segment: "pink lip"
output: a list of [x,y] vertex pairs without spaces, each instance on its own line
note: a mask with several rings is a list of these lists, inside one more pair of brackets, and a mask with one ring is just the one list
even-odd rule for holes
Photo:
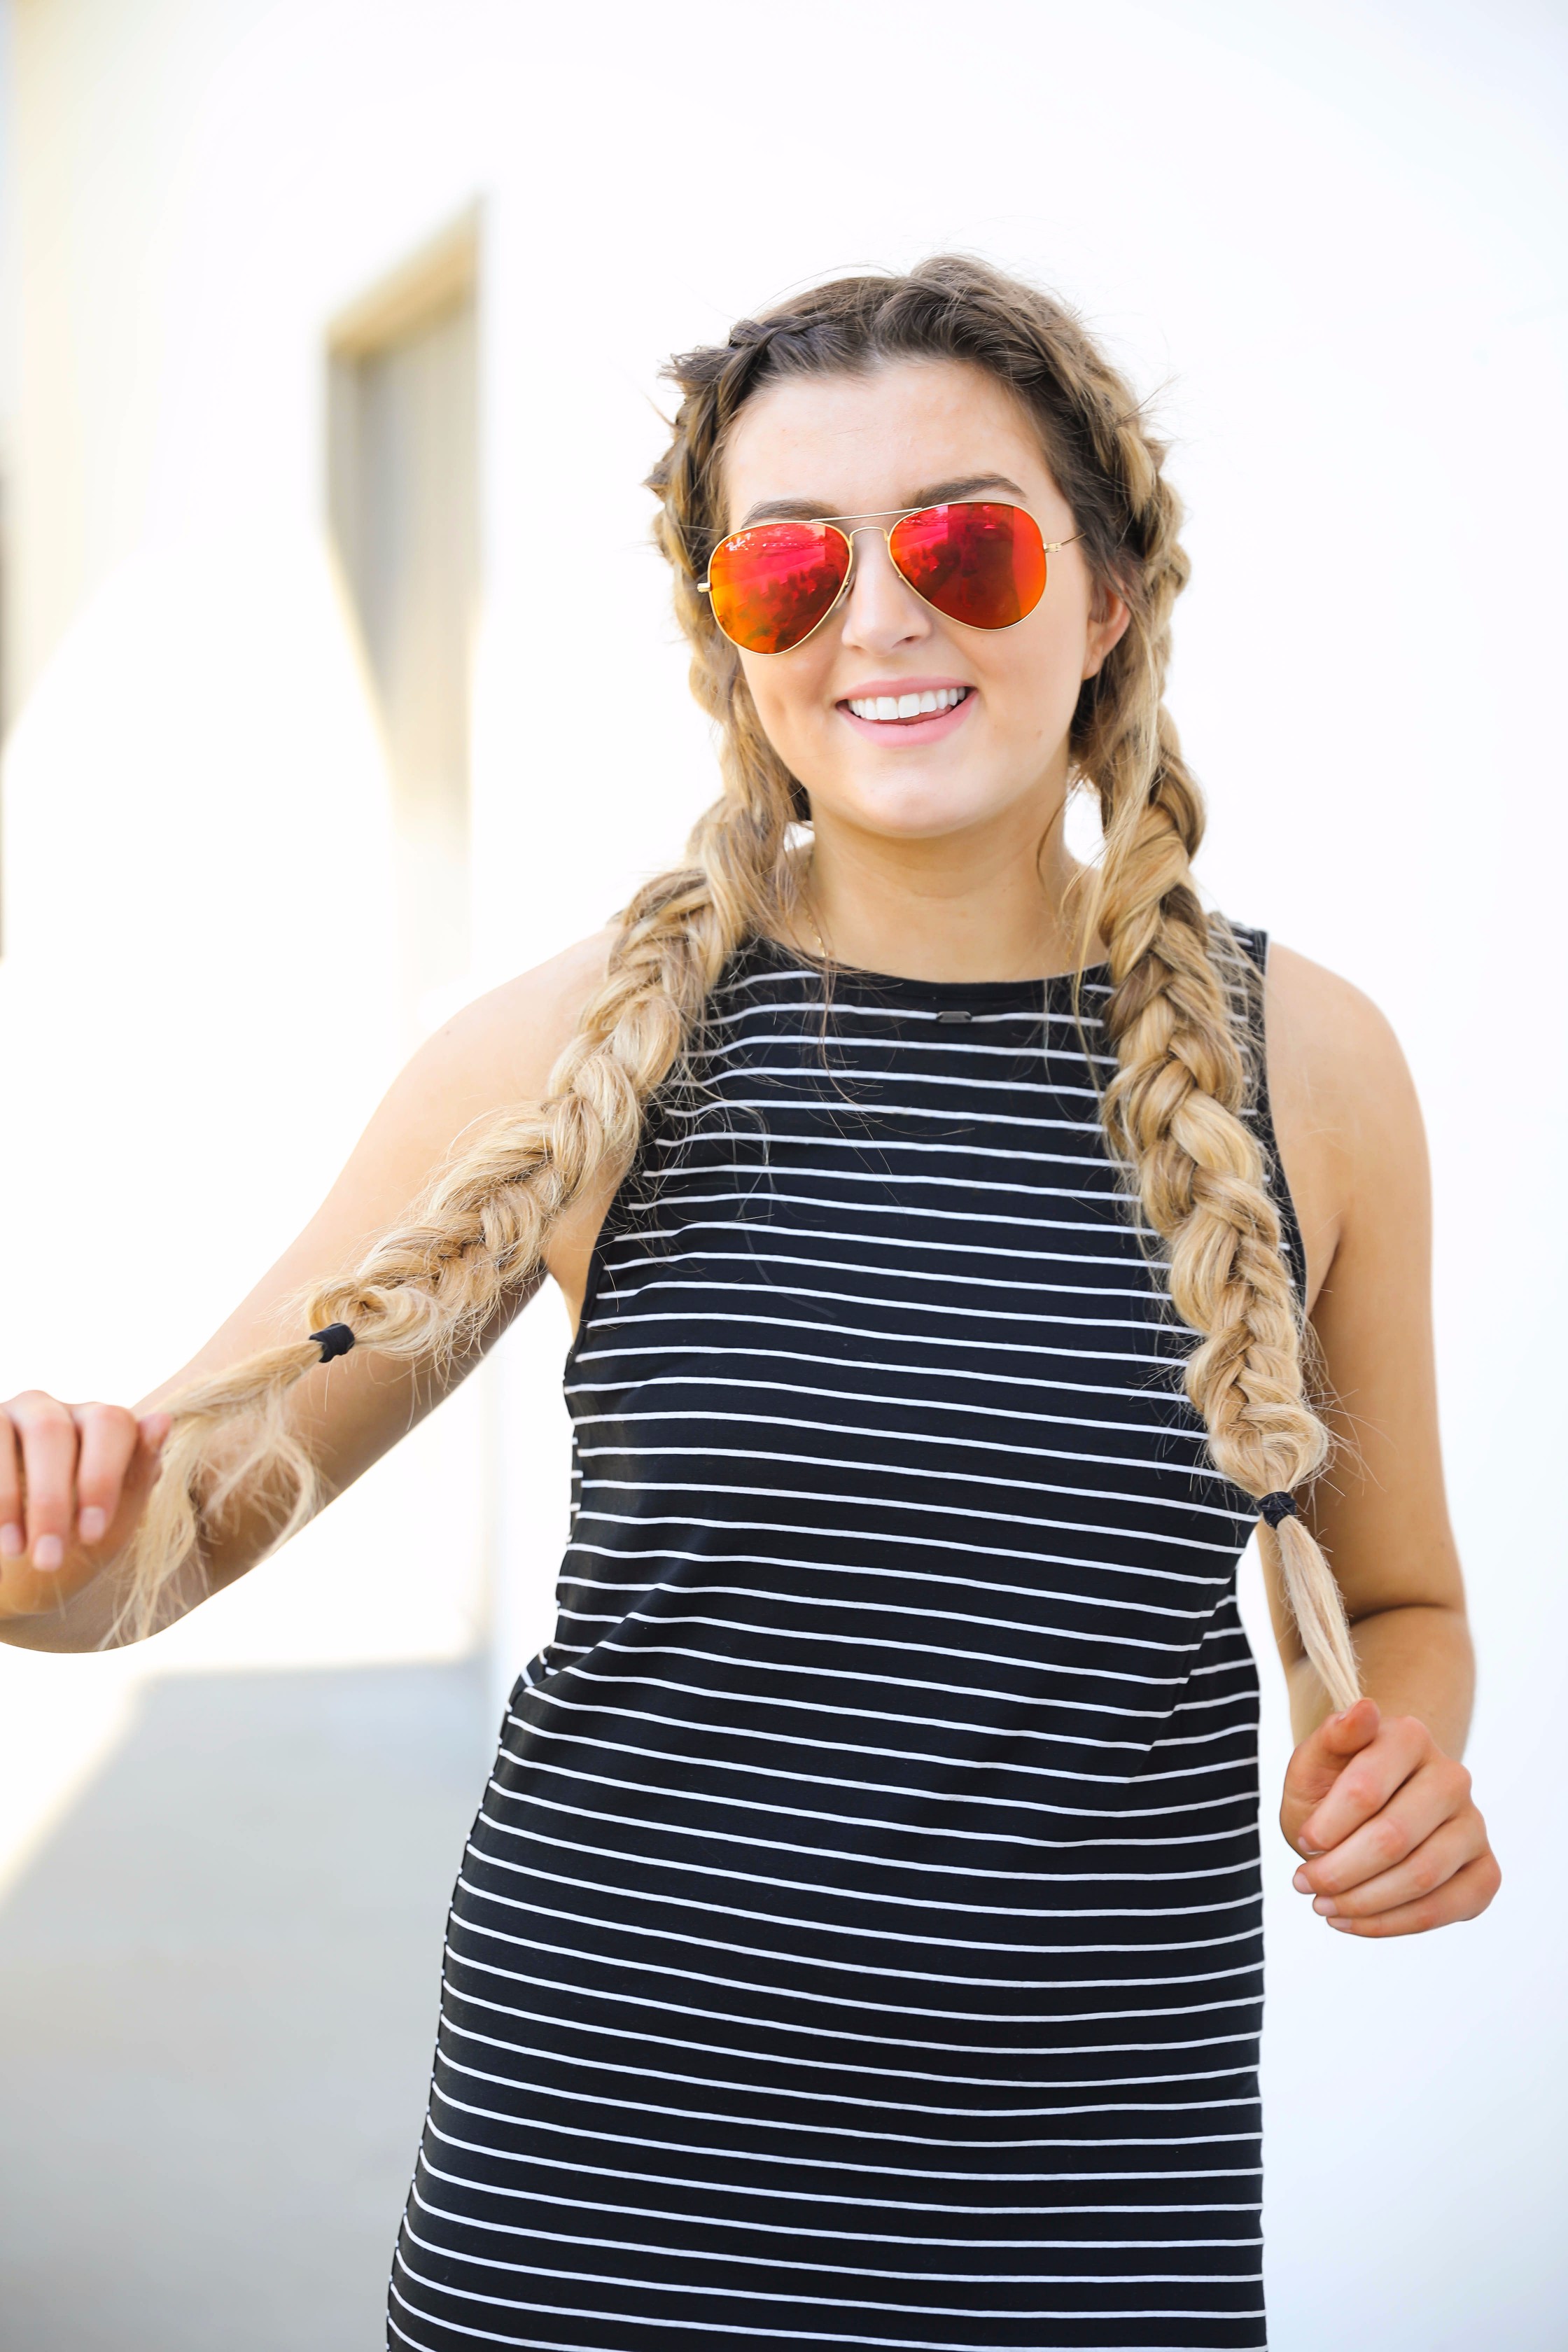
[[849,694],[840,698],[837,706],[839,716],[856,730],[887,744],[904,746],[933,742],[956,730],[978,697],[969,681],[950,677],[906,677],[858,682],[850,691],[855,699],[957,688],[965,688],[963,700],[943,711],[901,720],[863,721],[848,707]]

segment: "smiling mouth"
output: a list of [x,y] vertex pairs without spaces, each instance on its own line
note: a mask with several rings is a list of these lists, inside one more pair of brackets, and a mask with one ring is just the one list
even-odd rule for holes
[[844,706],[858,719],[876,723],[906,724],[948,711],[968,698],[973,689],[966,687],[952,687],[899,695],[848,698]]

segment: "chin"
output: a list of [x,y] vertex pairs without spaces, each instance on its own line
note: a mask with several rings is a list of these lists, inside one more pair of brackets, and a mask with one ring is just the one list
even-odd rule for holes
[[852,790],[821,795],[822,811],[838,822],[890,838],[935,838],[963,831],[1000,814],[1000,804],[991,797],[935,779],[905,778],[867,783]]

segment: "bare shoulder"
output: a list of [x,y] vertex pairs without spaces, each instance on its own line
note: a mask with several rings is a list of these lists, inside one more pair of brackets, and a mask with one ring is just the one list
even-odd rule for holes
[[332,1244],[339,1246],[400,1216],[466,1138],[513,1106],[537,1101],[545,1092],[552,1069],[605,974],[614,932],[606,929],[468,1003],[421,1045],[386,1092],[323,1208]]
[[1269,1097],[1280,1155],[1307,1241],[1313,1294],[1354,1220],[1365,1223],[1369,1213],[1407,1215],[1424,1201],[1426,1180],[1426,1145],[1419,1107],[1409,1068],[1392,1024],[1373,1000],[1346,979],[1286,946],[1270,947],[1264,996]]
[[605,981],[616,932],[607,928],[469,1003],[426,1041],[408,1066],[441,1087],[477,1093],[492,1110],[517,1100],[536,1099],[545,1089],[552,1068],[576,1029],[584,1008]]
[[1391,1097],[1415,1106],[1414,1087],[1405,1055],[1390,1022],[1373,999],[1349,981],[1286,946],[1270,947],[1266,982],[1266,1013],[1270,1078],[1300,1094],[1315,1108],[1344,1115],[1392,1108]]

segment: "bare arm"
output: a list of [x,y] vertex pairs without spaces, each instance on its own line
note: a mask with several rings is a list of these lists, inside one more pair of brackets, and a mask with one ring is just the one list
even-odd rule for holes
[[1359,991],[1285,949],[1271,955],[1268,1007],[1269,1082],[1280,1152],[1308,1244],[1309,1307],[1340,1452],[1311,1499],[1311,1519],[1344,1594],[1368,1697],[1345,1717],[1334,1717],[1277,1589],[1269,1601],[1289,1687],[1297,1745],[1280,1816],[1289,1841],[1311,1858],[1295,1882],[1333,1925],[1363,1934],[1408,1933],[1484,1909],[1500,1880],[1460,1759],[1468,1726],[1475,1680],[1461,1571],[1447,1511],[1439,1443],[1432,1315],[1430,1186],[1425,1133],[1409,1071],[1387,1022]]
[[[1339,1454],[1313,1496],[1311,1518],[1344,1593],[1368,1689],[1389,1712],[1417,1711],[1458,1752],[1468,1727],[1472,1686],[1461,1571],[1447,1512],[1439,1442],[1431,1296],[1431,1213],[1427,1147],[1414,1087],[1396,1039],[1379,1010],[1348,983],[1284,949],[1271,954],[1268,1021],[1270,1089],[1282,1159],[1308,1240],[1310,1317],[1321,1360]],[[1300,1738],[1330,1710],[1277,1592],[1270,1595]]]
[[[610,935],[594,939],[472,1004],[423,1045],[393,1085],[317,1214],[200,1352],[131,1413],[111,1406],[70,1406],[32,1391],[0,1408],[0,1525],[18,1531],[0,1546],[0,1638],[38,1649],[95,1648],[109,1634],[120,1601],[116,1570],[155,1473],[162,1402],[195,1375],[226,1367],[293,1330],[289,1318],[299,1293],[355,1262],[378,1233],[403,1218],[464,1136],[511,1104],[542,1098],[551,1069],[604,972]],[[327,1500],[353,1484],[447,1392],[426,1375],[369,1352],[356,1352],[300,1381],[289,1409],[317,1467]],[[239,1514],[199,1570],[189,1570],[170,1594],[166,1622],[244,1574],[269,1548],[264,1514]],[[605,1199],[580,1202],[552,1235],[545,1264],[576,1313]],[[510,1314],[497,1322],[454,1380],[497,1338]]]

